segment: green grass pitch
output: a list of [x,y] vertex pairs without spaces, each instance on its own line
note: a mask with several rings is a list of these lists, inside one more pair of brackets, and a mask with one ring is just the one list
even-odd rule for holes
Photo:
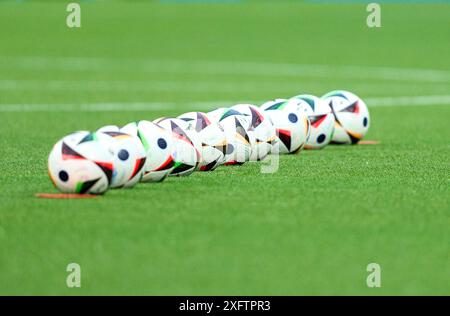
[[[53,294],[256,295],[353,294],[359,295],[450,294],[450,201],[449,196],[450,138],[450,5],[440,4],[382,4],[382,28],[373,29],[366,26],[367,9],[363,3],[333,5],[272,1],[226,4],[190,4],[122,1],[100,2],[81,2],[81,29],[69,29],[65,23],[67,14],[65,1],[36,3],[9,1],[0,3],[0,294]],[[151,119],[243,101],[259,103],[268,99],[306,93],[321,94],[334,89],[349,89],[367,100],[373,121],[367,139],[380,140],[380,145],[328,147],[320,151],[304,151],[297,155],[281,157],[279,172],[262,175],[259,163],[249,163],[239,167],[222,167],[211,173],[197,173],[185,178],[171,178],[160,184],[140,185],[131,190],[115,190],[92,200],[48,200],[35,198],[35,192],[56,192],[47,176],[46,161],[51,147],[60,137],[76,130],[93,129],[108,124],[124,124],[132,120]],[[73,261],[81,265],[81,288],[66,287],[66,266]],[[372,262],[380,264],[382,288],[368,288],[366,266]]]

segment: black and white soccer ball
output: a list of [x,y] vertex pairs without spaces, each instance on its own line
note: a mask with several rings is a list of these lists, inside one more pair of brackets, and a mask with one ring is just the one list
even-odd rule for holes
[[227,143],[227,148],[224,160],[224,165],[240,165],[250,160],[252,149],[255,139],[253,134],[249,133],[248,129],[251,124],[250,118],[235,109],[229,108],[221,108],[208,113],[208,117],[212,116],[212,120],[219,122],[223,129],[224,130]]
[[190,128],[188,123],[182,119],[163,117],[153,121],[153,122],[167,131],[172,135],[174,146],[174,154],[175,164],[173,169],[170,174],[172,176],[187,176],[193,173],[198,167],[202,161],[201,150],[201,141],[196,131]]
[[198,168],[201,171],[211,171],[217,168],[224,160],[227,148],[227,142],[225,133],[221,125],[215,121],[211,121],[205,113],[201,112],[188,112],[177,117],[184,121],[188,124],[188,131],[192,129],[196,131],[199,137],[201,144],[200,150],[202,158]]
[[370,117],[368,109],[364,101],[356,95],[350,92],[342,90],[336,90],[326,94],[321,98],[331,107],[335,121],[335,130],[331,142],[337,144],[357,144],[367,133],[370,126]]
[[238,111],[247,117],[249,121],[249,125],[247,128],[248,133],[251,134],[254,141],[252,144],[252,149],[250,157],[250,161],[259,161],[265,159],[272,149],[277,139],[276,131],[273,124],[266,113],[256,106],[251,104],[236,104],[230,108]]
[[303,110],[307,114],[311,124],[311,131],[307,142],[304,149],[321,149],[330,143],[334,132],[334,117],[330,106],[321,99],[313,95],[304,94],[293,97],[292,99],[301,102]]
[[143,174],[146,161],[146,152],[141,142],[138,137],[120,131],[119,127],[115,126],[106,126],[99,129],[96,133],[98,139],[106,144],[114,156],[114,170],[110,188],[130,188],[137,184],[141,179]]
[[264,103],[261,107],[272,122],[276,132],[277,141],[273,143],[272,153],[277,154],[283,154],[298,153],[305,145],[309,137],[310,131],[310,124],[309,119],[302,107],[301,102],[295,100],[277,99]]
[[48,167],[49,175],[55,187],[64,193],[93,194],[102,194],[107,191],[111,184],[114,170],[114,158],[108,147],[102,142],[98,140],[96,134],[86,131],[76,132],[64,137],[55,144],[48,158]]
[[174,147],[172,135],[161,127],[149,121],[143,120],[142,121],[134,122],[128,124],[122,127],[119,131],[129,134],[138,138],[143,146],[146,154],[146,159],[141,180],[143,182],[161,182],[168,176],[175,166],[174,153]]

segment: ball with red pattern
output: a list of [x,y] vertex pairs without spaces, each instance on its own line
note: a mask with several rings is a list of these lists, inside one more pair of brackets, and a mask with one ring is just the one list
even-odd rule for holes
[[367,134],[370,124],[370,117],[368,109],[364,101],[356,95],[350,92],[342,90],[336,90],[326,94],[321,98],[331,107],[335,121],[335,130],[331,142],[337,144],[356,144]]
[[307,142],[304,149],[320,149],[329,144],[333,136],[334,130],[334,117],[330,106],[321,99],[313,95],[303,94],[291,98],[292,100],[296,100],[302,103],[302,108],[309,118],[311,125],[311,131]]
[[252,151],[250,157],[250,161],[257,161],[264,160],[270,152],[277,139],[276,131],[274,126],[265,112],[258,107],[252,104],[238,104],[231,107],[231,109],[237,110],[248,118],[250,123],[247,129],[249,134],[252,134],[255,140],[252,144]]
[[48,170],[50,178],[57,189],[64,193],[91,194],[102,194],[107,191],[111,184],[114,170],[114,159],[113,155],[110,151],[103,143],[99,141],[95,133],[91,133],[86,131],[79,131],[71,134],[61,139],[55,144],[49,156],[48,163]]
[[175,162],[174,169],[171,171],[170,176],[189,176],[196,170],[197,170],[202,160],[201,151],[201,141],[196,131],[190,128],[188,123],[180,119],[174,118],[163,117],[152,121],[156,124],[172,134],[174,146],[174,158]]
[[141,180],[143,173],[146,160],[146,152],[141,142],[137,136],[133,136],[120,131],[117,126],[105,126],[96,132],[98,139],[106,144],[114,156],[114,170],[111,184],[111,188],[130,188],[137,184]]
[[161,182],[169,175],[174,168],[175,164],[174,157],[174,148],[172,135],[161,127],[149,121],[143,120],[136,122],[132,122],[122,127],[120,131],[131,135],[138,138],[143,145],[146,155],[146,159],[141,182]]
[[177,117],[188,124],[187,129],[188,131],[194,129],[198,135],[201,143],[200,151],[202,158],[198,168],[201,171],[214,171],[219,165],[223,163],[227,148],[227,144],[225,132],[220,124],[209,119],[205,112],[188,112]]
[[269,101],[260,106],[260,107],[269,118],[275,128],[277,138],[272,147],[272,153],[277,154],[281,154],[298,153],[305,145],[308,139],[310,132],[310,122],[302,107],[302,102],[294,100],[277,99],[275,100]]

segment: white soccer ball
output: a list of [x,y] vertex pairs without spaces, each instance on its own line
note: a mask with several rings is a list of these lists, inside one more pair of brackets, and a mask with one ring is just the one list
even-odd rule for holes
[[268,109],[272,109],[272,110],[276,109],[281,110],[285,108],[289,109],[296,108],[301,108],[301,105],[300,105],[292,100],[293,101],[286,99],[282,98],[278,98],[276,99],[270,100],[259,106],[261,110],[265,111]]
[[163,117],[155,120],[153,122],[171,133],[173,138],[175,151],[174,152],[175,165],[170,175],[173,176],[188,176],[198,167],[202,160],[201,153],[201,141],[196,131],[190,128],[188,123],[180,119]]
[[220,107],[211,111],[206,113],[206,114],[210,121],[214,122],[219,123],[220,120],[222,116],[228,109],[229,108],[224,107]]
[[205,113],[201,112],[188,112],[177,117],[186,122],[188,126],[187,130],[195,130],[200,138],[201,144],[200,153],[201,151],[202,160],[199,165],[199,171],[211,171],[218,167],[222,163],[223,163],[227,147],[226,135],[221,125],[215,121],[211,122]]
[[146,153],[146,161],[144,167],[143,175],[141,181],[144,182],[161,182],[168,176],[173,169],[175,165],[173,154],[174,154],[174,148],[173,139],[170,133],[169,133],[159,126],[149,121],[141,120],[143,121],[129,123],[120,129],[120,131],[139,138],[143,146]]
[[123,132],[120,132],[117,126],[108,126],[100,128],[96,133],[97,138],[108,146],[114,157],[114,170],[110,188],[130,188],[137,184],[141,180],[143,173],[146,160],[146,152],[141,142],[137,136],[132,136]]
[[276,132],[277,140],[274,144],[272,149],[272,153],[277,154],[286,154],[299,152],[305,145],[309,137],[310,131],[310,122],[307,115],[305,113],[300,102],[295,100],[277,99],[275,100],[266,102],[261,107],[270,119],[275,128]]
[[49,156],[48,163],[48,167],[49,175],[56,188],[65,193],[92,194],[101,194],[107,191],[112,180],[114,167],[113,162],[113,156],[109,150],[103,143],[98,141],[95,134],[85,131],[81,131],[66,136],[55,144]]
[[224,163],[226,165],[242,164],[250,160],[252,145],[255,141],[254,135],[248,132],[248,128],[251,123],[250,119],[238,111],[230,108],[228,109],[217,109],[213,114],[214,119],[218,119],[219,123],[224,130],[227,142],[227,151],[225,156]]
[[120,131],[120,127],[116,125],[107,125],[105,126],[104,126],[98,129],[97,132],[101,132],[106,131],[111,132],[115,131],[113,132],[118,132]]
[[259,161],[265,159],[267,155],[271,152],[272,147],[277,139],[276,131],[274,126],[264,111],[252,104],[238,104],[231,107],[231,109],[237,110],[248,118],[251,124],[247,128],[248,133],[253,135],[255,140],[252,145],[252,149],[250,157],[250,161]]
[[303,94],[290,98],[302,102],[304,111],[307,114],[311,124],[311,130],[309,138],[305,146],[305,149],[320,149],[329,144],[332,138],[334,130],[334,117],[330,106],[321,99],[312,95]]
[[350,92],[342,90],[337,90],[325,94],[322,98],[331,108],[333,112],[335,120],[335,130],[331,142],[338,144],[356,144],[365,136],[368,131],[370,124],[370,117],[368,109],[364,101],[354,94]]

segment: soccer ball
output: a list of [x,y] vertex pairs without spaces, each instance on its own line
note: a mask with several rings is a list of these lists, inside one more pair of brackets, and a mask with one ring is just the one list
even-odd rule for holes
[[264,113],[268,116],[276,130],[277,141],[273,143],[272,153],[277,154],[282,154],[297,153],[303,148],[307,141],[310,133],[310,122],[303,109],[300,101],[294,100],[277,99],[275,100],[266,102],[259,108],[264,109]]
[[116,125],[108,125],[104,126],[98,129],[97,132],[101,132],[105,131],[112,132],[120,132],[120,127]]
[[224,107],[220,107],[216,109],[206,113],[206,114],[210,121],[215,122],[219,122],[222,116],[222,115],[229,109]]
[[188,123],[188,130],[194,129],[197,132],[201,142],[201,149],[200,149],[202,160],[199,165],[199,171],[212,171],[223,162],[226,153],[227,145],[225,133],[221,125],[218,123],[210,121],[205,113],[199,112],[190,112],[180,115],[178,118]]
[[66,136],[55,144],[49,156],[48,163],[48,167],[49,175],[54,185],[63,193],[94,194],[101,194],[107,191],[112,180],[114,167],[113,162],[113,156],[109,150],[103,143],[98,141],[95,134],[85,131],[81,131]]
[[149,121],[141,120],[143,121],[129,123],[120,129],[120,131],[139,138],[144,148],[146,155],[146,160],[141,181],[142,182],[161,182],[168,176],[173,169],[175,164],[173,154],[174,148],[172,136],[166,131],[164,129]]
[[98,130],[96,133],[97,138],[101,141],[105,143],[114,157],[114,170],[110,188],[128,188],[132,187],[139,182],[142,177],[146,160],[146,152],[139,138],[119,131],[118,126],[107,126]]
[[279,98],[272,100],[268,101],[258,107],[263,111],[270,110],[277,110],[289,109],[297,108],[295,109],[301,108],[301,106],[298,102],[296,103],[290,100],[284,99],[283,98]]
[[330,106],[321,99],[315,96],[304,94],[293,97],[292,99],[302,102],[302,107],[305,113],[307,114],[311,124],[311,130],[310,135],[304,149],[320,149],[329,144],[333,136],[334,128],[334,118]]
[[226,165],[242,164],[250,160],[252,145],[255,142],[254,135],[248,132],[248,128],[252,122],[247,117],[238,111],[230,108],[231,109],[220,109],[213,111],[212,115],[214,119],[218,119],[219,123],[223,128],[227,142],[227,151],[225,156],[224,163]]
[[271,151],[273,145],[277,138],[276,132],[275,128],[270,120],[266,114],[260,109],[256,106],[251,104],[238,104],[230,108],[238,111],[249,118],[250,122],[250,125],[247,130],[249,134],[253,134],[255,140],[253,144],[251,153],[250,158],[251,161],[259,161],[264,159]]
[[370,122],[370,118],[368,109],[364,101],[354,94],[350,92],[342,90],[337,90],[325,94],[322,98],[331,108],[333,112],[335,121],[335,130],[331,142],[337,144],[356,144],[365,136],[369,128]]
[[163,117],[155,120],[153,122],[168,131],[172,133],[175,149],[174,155],[175,161],[175,165],[170,175],[173,176],[189,176],[198,167],[201,161],[201,142],[197,132],[189,127],[188,123],[180,119]]

